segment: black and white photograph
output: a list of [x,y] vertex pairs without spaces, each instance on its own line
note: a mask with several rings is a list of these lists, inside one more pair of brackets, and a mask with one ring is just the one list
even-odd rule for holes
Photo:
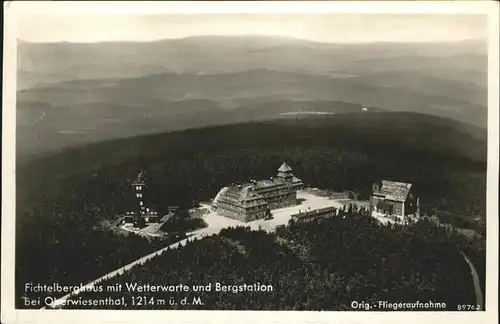
[[[357,322],[388,323],[395,320],[428,322],[418,315],[461,323],[494,323],[498,304],[498,47],[498,2],[434,4],[430,2],[392,8],[381,4],[273,2],[265,6],[254,3],[155,3],[122,2],[20,3],[6,5],[7,24],[4,69],[2,196],[2,298],[2,322],[10,324],[34,321],[62,314],[73,321],[98,322],[111,313],[147,322],[151,310],[160,319],[165,314],[191,314],[220,323],[212,312],[249,317],[259,313],[258,321],[308,319],[311,324],[317,314],[323,322],[364,314]],[[93,311],[91,321],[75,309]]]

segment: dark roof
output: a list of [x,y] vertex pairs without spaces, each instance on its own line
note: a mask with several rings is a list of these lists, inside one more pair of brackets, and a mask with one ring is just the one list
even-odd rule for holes
[[380,189],[379,188],[379,193],[384,195],[385,199],[394,201],[403,202],[407,199],[412,186],[412,184],[408,183],[399,182],[384,180],[382,180],[382,185]]
[[283,172],[289,172],[293,170],[288,165],[286,162],[283,162],[283,163],[278,170],[278,171]]
[[310,210],[304,212],[300,212],[292,215],[293,218],[304,218],[308,217],[317,216],[324,214],[330,213],[332,212],[336,212],[337,208],[333,207],[325,207],[325,208]]
[[262,180],[254,181],[249,184],[250,185],[254,188],[257,189],[267,188],[285,184],[287,183],[283,179],[279,177],[274,177],[276,178],[271,178],[266,180]]
[[225,187],[221,189],[214,199],[213,203],[217,204],[217,202],[222,201],[228,202],[232,203],[236,205],[240,205],[248,201],[252,201],[256,204],[265,204],[262,195],[254,191],[252,186],[248,185],[241,185],[235,186]]
[[257,188],[265,188],[275,186],[277,183],[276,179],[272,178],[274,179],[264,180],[258,180],[254,182],[252,182],[253,186],[254,186]]

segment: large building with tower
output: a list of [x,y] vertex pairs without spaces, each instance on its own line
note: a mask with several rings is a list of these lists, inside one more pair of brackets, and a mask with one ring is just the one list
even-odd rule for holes
[[145,189],[147,185],[146,178],[144,172],[140,172],[137,176],[135,180],[131,182],[132,191],[134,192],[134,202],[130,205],[135,206],[126,213],[124,221],[127,223],[133,224],[142,219],[144,224],[157,223],[159,222],[159,214],[150,207],[145,204]]
[[220,215],[246,222],[252,221],[258,219],[270,217],[270,210],[285,207],[297,205],[297,190],[303,186],[302,181],[293,174],[291,168],[284,162],[278,170],[277,176],[266,180],[251,180],[250,182],[241,184],[228,186],[221,189],[214,199],[212,204],[217,213]]

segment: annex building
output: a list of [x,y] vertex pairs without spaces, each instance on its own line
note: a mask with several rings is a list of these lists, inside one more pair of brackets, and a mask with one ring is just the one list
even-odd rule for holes
[[246,183],[224,187],[218,193],[212,203],[216,212],[220,215],[246,222],[269,217],[271,213],[270,210],[280,208],[297,205],[297,190],[303,186],[303,182],[292,173],[292,169],[284,162],[278,170],[277,176],[267,180],[251,181]]
[[320,219],[323,219],[331,217],[338,215],[339,210],[335,207],[326,207],[324,208],[311,210],[301,211],[291,216],[292,219],[297,222],[308,222]]
[[412,193],[412,184],[385,180],[383,180],[379,183],[375,183],[373,186],[373,193],[370,199],[370,205],[372,212],[388,215],[392,215],[401,217],[411,215],[418,216],[419,210],[419,199]]

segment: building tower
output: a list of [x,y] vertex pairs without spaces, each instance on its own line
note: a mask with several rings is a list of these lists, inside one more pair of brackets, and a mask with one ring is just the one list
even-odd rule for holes
[[139,208],[140,214],[144,214],[146,209],[145,205],[144,204],[144,197],[143,197],[145,186],[146,188],[146,181],[145,176],[143,171],[141,171],[137,176],[137,177],[132,183],[132,187],[135,193],[135,198],[136,196],[139,206]]
[[278,170],[278,177],[284,180],[289,183],[291,183],[293,182],[293,178],[292,169],[288,166],[286,162],[283,162],[283,163]]

